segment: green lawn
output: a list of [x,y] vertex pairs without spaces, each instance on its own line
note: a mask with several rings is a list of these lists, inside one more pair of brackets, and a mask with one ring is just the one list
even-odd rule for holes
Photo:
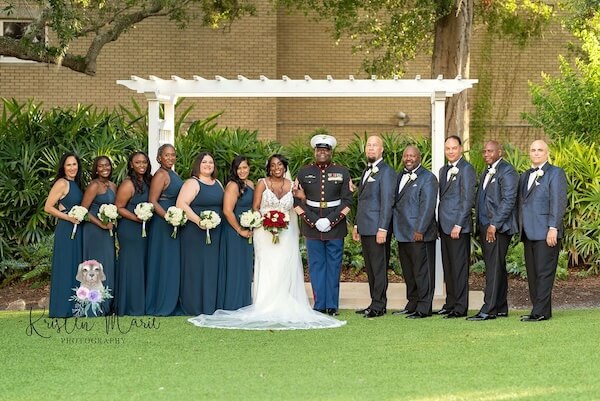
[[[483,322],[468,322],[464,320],[446,320],[436,317],[416,321],[389,315],[378,319],[368,320],[345,310],[340,317],[348,321],[347,326],[337,329],[302,331],[249,331],[201,329],[187,323],[185,318],[156,318],[157,328],[132,328],[126,335],[111,329],[107,335],[104,318],[88,319],[85,323],[94,323],[90,331],[80,329],[68,334],[51,330],[39,321],[30,326],[29,312],[0,312],[1,371],[0,378],[0,399],[5,400],[224,400],[504,400],[600,400],[600,309],[581,310],[556,311],[553,320],[536,323],[522,323],[516,311],[509,318]],[[128,328],[132,318],[124,318],[120,321],[122,328]],[[40,334],[52,337],[42,338],[31,330],[34,326]],[[34,320],[42,313],[33,310]]]

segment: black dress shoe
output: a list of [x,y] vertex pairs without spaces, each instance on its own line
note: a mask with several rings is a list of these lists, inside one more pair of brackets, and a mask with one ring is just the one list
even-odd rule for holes
[[401,310],[392,312],[392,315],[405,315],[414,313],[414,311],[406,310],[408,309],[405,309]]
[[337,316],[338,314],[338,310],[333,308],[327,308],[326,311],[327,314],[331,316]]
[[365,318],[372,318],[384,316],[385,312],[383,311],[378,311],[373,309],[369,309],[364,315]]
[[498,318],[507,317],[508,317],[508,312],[498,312],[496,315]]
[[316,311],[320,313],[321,313],[325,314],[326,312],[326,310],[324,309],[313,309]]
[[446,319],[460,318],[468,316],[465,314],[467,313],[460,313],[453,311],[444,316],[443,318]]
[[452,312],[452,310],[444,308],[440,309],[439,311],[435,312],[436,314],[441,315],[446,315]]
[[478,313],[478,314],[466,318],[466,320],[471,321],[480,321],[491,320],[496,319],[496,315],[489,314],[483,313]]
[[542,315],[527,315],[521,318],[521,321],[526,322],[535,322],[540,321],[549,320],[549,317]]
[[428,316],[429,315],[419,312],[414,312],[414,313],[407,315],[406,318],[411,319],[416,319],[427,318]]
[[365,309],[360,309],[355,311],[356,314],[365,314],[371,309],[367,308],[363,308]]

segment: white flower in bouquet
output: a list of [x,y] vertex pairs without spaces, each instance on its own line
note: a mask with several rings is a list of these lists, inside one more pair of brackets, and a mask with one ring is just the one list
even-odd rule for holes
[[188,220],[185,213],[182,209],[172,206],[167,209],[167,211],[164,217],[168,224],[173,225],[174,229],[171,235],[172,238],[176,238],[177,232],[177,228],[185,224]]
[[198,224],[200,228],[205,229],[207,232],[206,240],[206,244],[211,244],[210,229],[214,229],[221,223],[221,219],[219,215],[215,212],[210,210],[201,211],[199,215],[200,220]]
[[73,227],[71,235],[71,239],[74,239],[77,230],[78,224],[87,219],[86,218],[88,214],[88,209],[84,207],[77,205],[75,205],[69,210],[68,215],[70,217],[74,217],[80,222],[77,224],[74,224]]
[[[248,210],[244,212],[240,215],[240,226],[247,228],[251,231],[261,226],[263,218],[261,214],[257,211]],[[252,235],[248,238],[248,242],[252,244]]]
[[[101,220],[103,224],[115,223],[119,217],[118,213],[117,208],[114,204],[102,204],[99,209],[97,216]],[[109,230],[110,236],[113,236],[112,228]]]
[[152,218],[154,209],[154,205],[149,202],[142,202],[137,204],[134,210],[135,215],[142,221],[142,237],[146,237],[146,222]]

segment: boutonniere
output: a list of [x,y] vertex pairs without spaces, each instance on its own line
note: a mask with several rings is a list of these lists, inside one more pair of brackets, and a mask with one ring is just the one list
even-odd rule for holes
[[496,169],[492,167],[488,170],[487,176],[488,174],[491,178],[496,172]]
[[452,179],[452,177],[457,175],[459,171],[459,169],[455,166],[454,166],[449,169],[450,176]]
[[415,181],[416,180],[418,176],[413,172],[414,173],[410,173],[409,178],[409,182]]
[[540,170],[535,171],[535,177],[534,181],[536,186],[540,185],[538,181],[538,179],[542,177],[544,175],[544,171],[542,169],[538,169]]
[[377,166],[373,166],[371,169],[371,171],[369,175],[369,177],[373,177],[379,172],[379,168]]

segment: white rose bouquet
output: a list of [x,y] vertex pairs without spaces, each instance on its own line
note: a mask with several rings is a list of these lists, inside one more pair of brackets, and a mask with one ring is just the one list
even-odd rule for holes
[[77,205],[76,205],[72,207],[68,213],[68,216],[76,218],[79,222],[79,223],[73,225],[73,227],[71,235],[71,239],[74,240],[78,225],[83,221],[86,220],[88,214],[88,210],[84,207]]
[[134,210],[135,215],[142,221],[142,237],[147,237],[146,230],[146,222],[152,218],[154,209],[154,205],[149,202],[142,202],[137,204]]
[[[102,204],[99,209],[97,216],[102,222],[104,224],[113,223],[114,225],[119,217],[118,213],[117,208],[114,204]],[[113,236],[113,232],[112,227],[109,231],[111,237]]]
[[201,229],[205,229],[207,232],[206,240],[206,244],[211,244],[210,229],[214,229],[221,223],[221,219],[219,215],[215,212],[210,210],[201,211],[199,215],[200,220],[198,224]]
[[185,224],[188,220],[186,215],[183,210],[174,206],[168,208],[164,218],[168,224],[173,225],[174,229],[171,235],[172,238],[176,238],[177,234],[177,228]]
[[[247,228],[252,232],[254,229],[262,226],[262,215],[257,211],[247,210],[249,211],[243,212],[240,216],[240,226]],[[248,239],[248,241],[251,245],[252,241],[252,235]]]

